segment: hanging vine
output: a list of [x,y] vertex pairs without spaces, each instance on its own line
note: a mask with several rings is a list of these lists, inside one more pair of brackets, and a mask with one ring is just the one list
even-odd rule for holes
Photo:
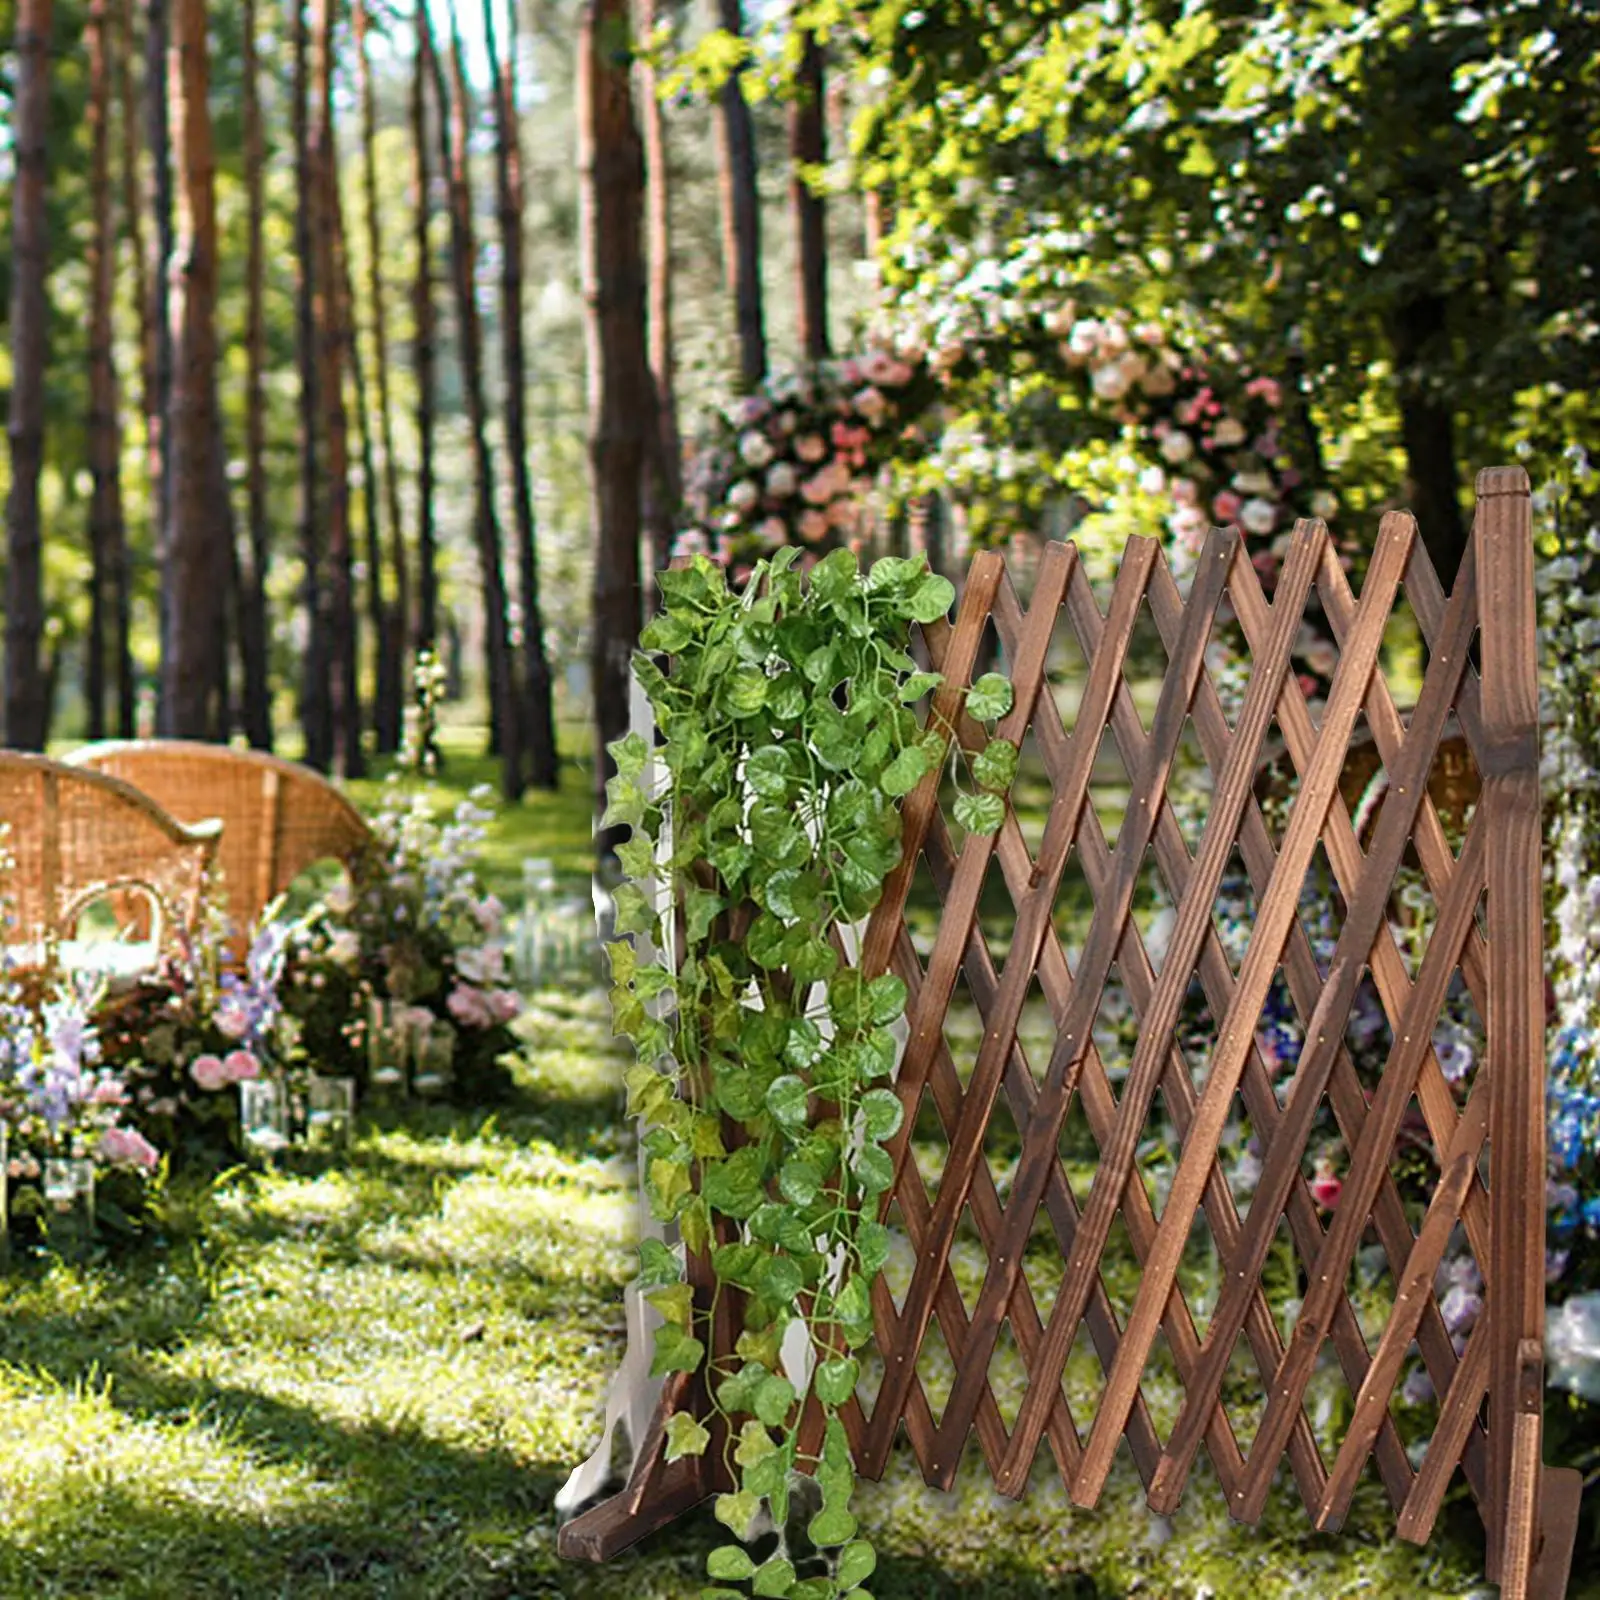
[[[954,588],[919,560],[881,560],[863,574],[850,550],[832,552],[803,579],[792,547],[756,565],[742,592],[706,557],[662,575],[663,610],[645,631],[634,669],[652,704],[662,739],[655,751],[636,733],[610,747],[617,764],[606,821],[634,828],[620,855],[632,880],[616,896],[618,941],[611,946],[615,1027],[632,1039],[639,1059],[626,1073],[630,1112],[641,1120],[649,1205],[711,1269],[710,1303],[697,1295],[681,1252],[653,1240],[642,1248],[642,1286],[664,1319],[655,1339],[654,1373],[703,1373],[713,1415],[674,1414],[666,1430],[667,1459],[704,1454],[719,1433],[733,1490],[718,1497],[715,1516],[738,1538],[710,1554],[708,1575],[764,1596],[859,1599],[877,1561],[850,1508],[856,1474],[840,1410],[856,1391],[859,1349],[872,1338],[871,1289],[891,1242],[877,1211],[894,1175],[886,1144],[901,1128],[904,1108],[892,1084],[906,987],[896,975],[866,976],[841,958],[901,857],[900,799],[953,756],[949,725],[923,726],[913,709],[942,682],[908,654],[910,626],[946,616]],[[971,832],[997,830],[1018,756],[1015,745],[995,738],[962,769],[955,816]],[[987,673],[966,692],[965,711],[981,722],[1005,716],[1013,698],[1006,678]],[[800,1472],[814,1477],[822,1497],[800,1540],[790,1529],[790,1493]],[[717,1352],[708,1325],[730,1293],[743,1311],[734,1351]],[[803,1454],[799,1425],[810,1395],[825,1417],[820,1454]],[[784,1338],[798,1318],[807,1332],[806,1372],[785,1365]],[[753,1551],[766,1511],[778,1538],[761,1561]]]

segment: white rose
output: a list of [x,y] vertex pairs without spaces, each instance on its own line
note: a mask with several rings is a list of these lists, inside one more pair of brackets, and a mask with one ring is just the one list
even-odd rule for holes
[[767,473],[765,483],[767,494],[775,498],[788,498],[794,494],[798,486],[798,473],[793,464],[786,461],[779,461],[772,465]]
[[1102,335],[1101,324],[1093,319],[1084,319],[1073,324],[1067,339],[1067,350],[1071,356],[1082,359],[1093,355],[1099,347]]
[[1166,474],[1160,466],[1150,465],[1139,474],[1139,485],[1142,491],[1152,495],[1160,494],[1166,489]]
[[1245,501],[1239,513],[1240,523],[1247,532],[1257,536],[1264,536],[1272,531],[1277,522],[1277,507],[1266,498],[1256,497]]
[[1123,371],[1120,362],[1097,367],[1092,373],[1091,386],[1097,398],[1109,401],[1119,400],[1125,395],[1131,382]]
[[739,442],[739,452],[742,459],[750,466],[758,469],[764,467],[773,459],[774,449],[770,441],[765,434],[755,430],[750,430],[741,435]]
[[1163,457],[1169,464],[1176,465],[1189,460],[1194,453],[1193,441],[1187,433],[1180,429],[1174,429],[1161,438],[1160,451]]
[[761,496],[757,487],[750,480],[741,479],[732,486],[727,497],[727,503],[732,510],[742,516],[753,510]]
[[1213,427],[1213,436],[1217,445],[1226,448],[1233,448],[1245,443],[1246,431],[1242,423],[1232,417],[1224,417]]

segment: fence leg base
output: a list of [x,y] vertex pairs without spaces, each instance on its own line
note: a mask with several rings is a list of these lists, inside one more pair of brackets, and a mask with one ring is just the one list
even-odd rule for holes
[[564,1559],[602,1563],[631,1546],[704,1501],[710,1494],[697,1462],[688,1458],[650,1475],[650,1481],[640,1484],[632,1483],[616,1495],[601,1502],[562,1526],[558,1535],[558,1553]]
[[1541,1545],[1532,1570],[1528,1587],[1529,1600],[1565,1600],[1582,1492],[1582,1474],[1571,1468],[1554,1469],[1546,1468],[1543,1474],[1539,1508]]

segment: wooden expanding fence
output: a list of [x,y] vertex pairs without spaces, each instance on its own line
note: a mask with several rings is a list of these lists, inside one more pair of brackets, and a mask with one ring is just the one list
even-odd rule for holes
[[[1405,1538],[1426,1541],[1459,1465],[1488,1530],[1488,1570],[1509,1600],[1563,1593],[1577,1508],[1578,1474],[1544,1469],[1541,1458],[1545,1176],[1542,933],[1535,614],[1528,480],[1519,468],[1481,474],[1474,537],[1448,599],[1407,514],[1386,515],[1357,600],[1323,524],[1298,524],[1269,603],[1235,533],[1211,534],[1184,597],[1154,540],[1130,539],[1104,616],[1072,545],[1047,546],[1025,610],[999,556],[974,560],[955,619],[922,630],[925,653],[947,678],[933,709],[973,749],[988,739],[960,710],[991,625],[1016,692],[999,734],[1027,744],[1051,783],[1047,820],[1035,846],[1011,809],[997,835],[953,838],[934,775],[904,802],[905,854],[861,940],[860,963],[909,985],[908,1033],[895,1085],[907,1112],[882,1213],[901,1222],[916,1259],[900,1297],[880,1278],[873,1303],[882,1375],[874,1400],[845,1408],[860,1471],[880,1476],[902,1424],[927,1483],[949,1489],[971,1434],[1000,1492],[1020,1496],[1045,1442],[1076,1504],[1094,1505],[1124,1437],[1153,1509],[1171,1511],[1203,1444],[1236,1518],[1258,1518],[1283,1459],[1318,1529],[1339,1528],[1370,1457]],[[720,1488],[718,1452],[665,1464],[659,1428],[673,1408],[704,1404],[697,1380],[672,1381],[628,1487],[562,1530],[565,1553],[600,1560]],[[1463,1103],[1435,1054],[1434,1031],[1456,973],[1487,1024],[1487,1047]],[[1458,733],[1482,776],[1481,798],[1455,851],[1428,790],[1437,749]],[[1403,716],[1378,665],[1386,626],[1403,589],[1427,649],[1415,708]],[[1482,1275],[1484,1307],[1458,1354],[1434,1283],[1449,1244],[1463,1232]],[[1362,715],[1389,782],[1381,807],[1359,839],[1339,781]],[[1375,1089],[1362,1085],[1347,1042],[1352,1005],[1364,978],[1376,988],[1393,1040]],[[1280,973],[1304,1028],[1287,1096],[1276,1086],[1257,1031]],[[1213,777],[1209,811],[1192,852],[1167,786],[1188,727]],[[1341,1194],[1325,1222],[1304,1170],[1320,1107],[1327,1106],[1350,1153]],[[1290,658],[1314,596],[1339,651],[1326,701],[1314,711]],[[1413,1346],[1438,1398],[1437,1421],[1415,1465],[1391,1402]],[[1308,1386],[1328,1344],[1351,1399],[1348,1425],[1327,1461],[1309,1418]],[[1125,1075],[1116,1088],[1096,1039],[1096,1017],[1113,970],[1139,1020]],[[1302,887],[1320,846],[1343,907],[1332,955],[1319,960],[1303,920]],[[1371,1346],[1349,1291],[1357,1253],[1375,1239],[1389,1266],[1388,1316]],[[1148,728],[1128,682],[1128,652],[1142,606],[1169,659]],[[1205,662],[1214,627],[1230,616],[1248,647],[1252,669],[1232,719]],[[1435,908],[1424,956],[1408,963],[1392,915],[1396,880],[1418,869]],[[1299,1262],[1304,1299],[1286,1345],[1262,1280],[1283,1226]],[[1260,1171],[1247,1209],[1237,1205],[1218,1147],[1237,1102],[1259,1145]],[[1242,960],[1230,961],[1212,912],[1235,860],[1253,888],[1253,924]],[[1429,1144],[1433,1191],[1415,1231],[1392,1170],[1401,1129]],[[1140,1143],[1158,1098],[1181,1146],[1159,1211],[1140,1167]],[[1220,1264],[1220,1288],[1204,1309],[1188,1304],[1178,1269],[1201,1213]],[[1103,740],[1119,750],[1130,792],[1113,844],[1088,793]],[[1260,1374],[1255,1435],[1242,1449],[1223,1391],[1241,1336]],[[1086,662],[1070,732],[1045,679],[1047,656],[1064,626]],[[1148,854],[1176,910],[1154,961],[1132,912]],[[1253,783],[1273,726],[1296,776],[1286,811],[1269,824]],[[1083,1324],[1103,1375],[1090,1424],[1075,1421],[1063,1376]],[[1069,959],[1053,917],[1070,857],[1094,901],[1082,947]],[[1064,1267],[1047,1313],[1038,1304],[1023,1261],[1041,1219],[1054,1230]],[[949,1150],[933,1194],[910,1149],[925,1095],[936,1108]],[[1059,1150],[1074,1108],[1091,1130],[1099,1163],[1080,1203]],[[1196,985],[1214,1022],[1206,1072],[1192,1070],[1175,1031]],[[907,932],[908,895],[922,872],[943,904],[926,963]],[[980,899],[997,869],[1015,912],[1002,964],[980,922]],[[1027,1059],[1018,1027],[1034,986],[1046,999],[1054,1034],[1047,1061]],[[1182,1385],[1182,1403],[1162,1440],[1145,1385],[1158,1354]],[[980,1293],[963,1296],[951,1254],[962,1226],[975,1227],[987,1260]],[[1027,1376],[1008,1422],[991,1376],[1005,1326]],[[1138,1260],[1137,1289],[1120,1315],[1105,1278],[1114,1229]],[[998,1116],[1015,1123],[1021,1150],[1003,1196],[984,1151]],[[918,1360],[935,1327],[954,1371],[937,1421]],[[981,1039],[959,1061],[945,1027],[960,982],[981,1016]]]

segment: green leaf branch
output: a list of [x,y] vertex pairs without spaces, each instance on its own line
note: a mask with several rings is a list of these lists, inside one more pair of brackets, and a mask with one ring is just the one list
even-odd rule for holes
[[[715,1514],[739,1541],[713,1551],[706,1568],[711,1580],[793,1600],[862,1599],[876,1560],[850,1509],[856,1475],[840,1411],[856,1391],[859,1349],[872,1338],[871,1286],[887,1260],[890,1235],[877,1216],[895,1173],[886,1145],[902,1129],[905,1108],[891,1083],[907,989],[896,975],[869,976],[847,964],[848,930],[870,914],[902,856],[900,800],[926,781],[955,781],[962,827],[989,832],[1001,826],[1017,747],[994,737],[968,762],[954,727],[914,709],[944,686],[909,653],[912,626],[947,616],[955,591],[920,560],[883,559],[863,573],[851,551],[836,551],[802,575],[792,548],[758,565],[741,592],[707,559],[662,574],[663,609],[644,632],[634,669],[653,706],[660,736],[654,750],[636,734],[614,744],[607,819],[634,829],[621,857],[632,878],[617,894],[618,941],[611,948],[615,1029],[631,1039],[638,1059],[626,1074],[629,1112],[641,1119],[647,1202],[711,1270],[710,1295],[692,1289],[683,1255],[655,1240],[641,1250],[641,1288],[660,1314],[652,1371],[702,1374],[711,1415],[674,1415],[665,1434],[669,1459],[703,1454],[720,1438],[731,1491],[718,1497]],[[964,693],[962,711],[991,725],[1012,709],[1011,684],[988,672]],[[804,1323],[815,1360],[807,1394],[798,1390],[780,1352],[795,1321]],[[792,1484],[802,1471],[815,1479],[822,1501],[799,1540],[788,1527]],[[803,1453],[798,1424],[809,1397],[824,1413],[821,1454]],[[725,1299],[736,1311],[734,1350],[718,1349],[710,1326]],[[770,1518],[778,1548],[763,1562],[747,1547]]]

